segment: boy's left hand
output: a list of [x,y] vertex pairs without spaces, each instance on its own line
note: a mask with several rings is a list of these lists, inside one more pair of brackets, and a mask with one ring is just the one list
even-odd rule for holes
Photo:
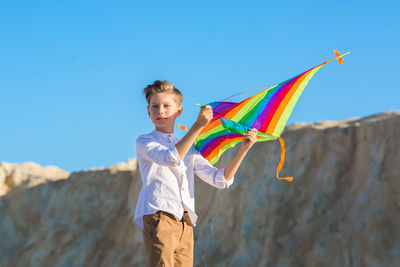
[[245,133],[244,132],[244,137],[242,141],[242,148],[248,150],[252,147],[257,140],[257,136],[258,130],[254,128],[252,130]]

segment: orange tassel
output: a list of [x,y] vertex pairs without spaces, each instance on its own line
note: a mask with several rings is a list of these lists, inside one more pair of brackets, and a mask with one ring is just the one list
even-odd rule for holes
[[186,130],[188,132],[189,131],[187,127],[183,125],[184,126],[180,125],[179,121],[178,123],[178,127],[182,130]]
[[341,57],[339,58],[338,58],[338,62],[341,66],[343,64],[343,60],[342,57],[339,56],[341,56],[338,50],[334,50],[334,52],[336,56],[337,57]]
[[278,137],[280,142],[281,148],[281,158],[278,167],[277,166],[276,178],[280,180],[286,180],[290,182],[294,181],[293,180],[293,177],[285,177],[281,178],[280,179],[279,174],[282,168],[285,158],[285,144],[284,140],[280,137]]

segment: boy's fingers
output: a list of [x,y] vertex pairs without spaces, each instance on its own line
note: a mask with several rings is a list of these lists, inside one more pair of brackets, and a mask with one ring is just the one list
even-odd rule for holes
[[202,110],[203,112],[207,112],[212,113],[213,111],[212,112],[212,107],[209,105],[207,105],[203,107]]
[[247,132],[243,134],[245,136],[243,137],[249,140],[256,141],[257,139],[257,131],[258,133],[257,129],[255,132],[254,129],[251,129],[253,130]]
[[253,128],[253,129],[246,132],[245,134],[248,135],[256,135],[258,132],[258,130]]

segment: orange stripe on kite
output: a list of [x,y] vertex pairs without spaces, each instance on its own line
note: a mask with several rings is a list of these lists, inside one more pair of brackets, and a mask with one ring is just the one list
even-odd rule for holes
[[295,93],[298,88],[304,80],[309,75],[312,70],[311,70],[306,73],[303,74],[289,90],[276,111],[268,127],[266,132],[269,133],[274,133],[276,127],[281,117],[281,116],[285,110],[287,105],[292,97]]
[[241,109],[254,97],[256,96],[256,95],[254,96],[249,98],[245,100],[239,105],[234,108],[230,111],[224,116],[226,119],[230,119],[231,120],[240,110]]
[[219,117],[217,118],[206,125],[200,133],[199,135],[200,135],[207,132],[221,124],[221,119],[220,121]]
[[215,148],[214,149],[210,154],[206,156],[206,159],[210,161],[217,155],[218,155],[220,150],[226,145],[230,143],[235,140],[242,140],[243,138],[243,136],[239,136],[239,137],[232,138],[228,138],[223,141]]

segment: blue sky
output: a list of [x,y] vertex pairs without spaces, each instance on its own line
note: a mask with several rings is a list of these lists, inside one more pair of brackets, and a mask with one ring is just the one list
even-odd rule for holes
[[[331,63],[320,70],[309,83],[293,111],[288,123],[328,120],[341,120],[351,117],[362,117],[377,113],[400,109],[400,91],[396,79],[399,74],[400,46],[400,5],[398,1],[152,1],[13,1],[2,0],[0,6],[0,161],[13,162],[33,161],[42,165],[55,165],[70,172],[111,165],[136,156],[135,140],[139,134],[151,131],[153,127],[146,114],[146,104],[142,91],[145,86],[157,79],[172,81],[184,94],[184,111],[179,122],[190,127],[197,117],[198,107],[194,104],[215,101],[245,90],[271,86],[333,57],[333,48],[341,52],[354,51],[344,58],[344,65]],[[176,130],[178,136],[185,134],[180,130]]]

